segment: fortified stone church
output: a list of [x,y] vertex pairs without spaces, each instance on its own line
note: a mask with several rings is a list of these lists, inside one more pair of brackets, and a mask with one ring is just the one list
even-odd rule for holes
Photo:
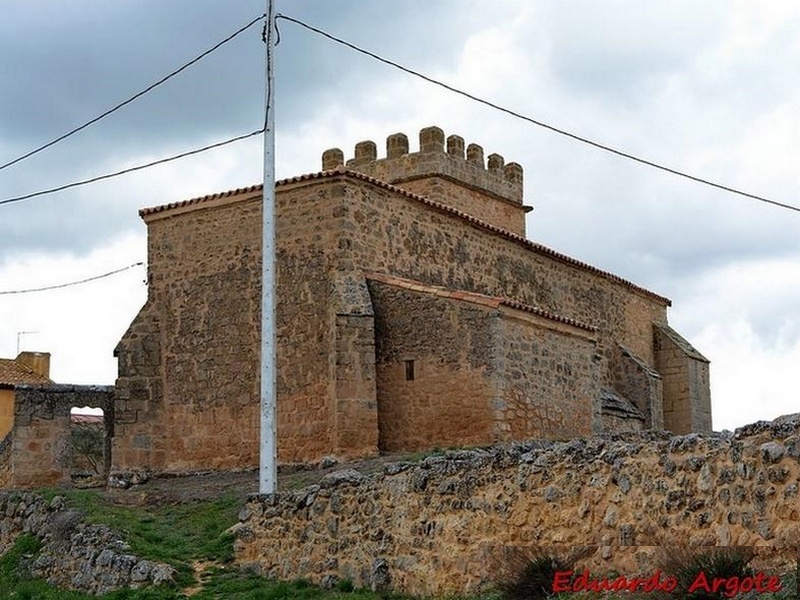
[[[597,433],[654,428],[680,433],[711,430],[708,361],[667,324],[668,298],[526,239],[522,168],[493,153],[485,160],[482,148],[432,126],[420,132],[419,152],[411,152],[405,134],[391,135],[386,142],[386,158],[378,158],[375,142],[359,142],[350,161],[337,148],[323,153],[322,171],[277,182],[278,455],[281,462],[317,461],[324,456],[361,457],[381,452],[483,444],[528,438],[569,438]],[[261,238],[261,185],[140,210],[148,229],[149,298],[116,348],[120,369],[115,392],[112,470],[146,469],[159,472],[246,468],[258,465]]]

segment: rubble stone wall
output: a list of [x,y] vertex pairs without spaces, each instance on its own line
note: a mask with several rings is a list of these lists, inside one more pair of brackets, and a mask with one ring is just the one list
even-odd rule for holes
[[369,285],[376,316],[376,340],[377,396],[379,417],[380,449],[387,451],[410,451],[489,443],[496,438],[493,400],[499,400],[496,382],[498,364],[493,349],[498,340],[499,314],[486,307],[434,296],[372,281]]
[[562,439],[592,434],[595,417],[595,400],[599,393],[599,363],[594,332],[501,304],[497,299],[471,294],[455,292],[370,273],[369,288],[375,310],[380,449],[390,451],[470,446],[535,437]]
[[366,477],[354,471],[333,472],[318,485],[303,490],[250,498],[241,516],[235,545],[237,561],[272,577],[292,579],[300,577],[327,584],[346,578],[359,587],[386,587],[414,594],[434,595],[477,592],[497,576],[497,560],[508,547],[597,545],[596,568],[630,575],[653,568],[647,556],[656,545],[797,547],[800,539],[800,418],[800,414],[750,425],[733,432],[676,436],[643,432],[572,440],[567,442],[535,441],[429,457],[419,463],[390,464],[382,474]]
[[174,569],[168,565],[138,558],[131,554],[128,544],[116,533],[104,526],[86,524],[80,513],[70,508],[62,497],[56,496],[49,500],[34,493],[0,492],[0,555],[10,548],[20,534],[31,534],[42,540],[42,548],[28,565],[31,575],[60,587],[101,594],[122,588],[135,588],[173,581]]
[[500,430],[497,441],[525,440],[530,438],[569,439],[579,436],[588,436],[599,430],[599,408],[596,403],[599,396],[602,378],[601,365],[596,337],[594,333],[550,321],[518,310],[503,308],[501,312],[500,355],[497,383],[501,391],[501,401],[496,406],[496,421]]

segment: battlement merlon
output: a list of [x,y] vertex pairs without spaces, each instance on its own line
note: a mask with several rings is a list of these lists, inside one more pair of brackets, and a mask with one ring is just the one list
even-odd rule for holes
[[485,161],[483,148],[476,144],[465,145],[464,139],[456,135],[445,136],[443,130],[437,127],[426,127],[419,132],[419,152],[409,153],[409,138],[403,133],[392,134],[386,138],[386,158],[378,159],[375,141],[363,141],[356,144],[353,158],[345,162],[344,153],[338,148],[327,150],[322,155],[322,170],[331,170],[342,166],[441,202],[494,225],[521,235],[525,236],[525,214],[533,208],[523,205],[523,168],[517,163],[506,163],[500,154],[490,154]]

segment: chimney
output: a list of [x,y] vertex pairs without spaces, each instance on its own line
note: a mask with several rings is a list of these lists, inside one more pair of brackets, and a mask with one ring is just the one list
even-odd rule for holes
[[23,351],[17,356],[16,361],[26,366],[37,374],[49,378],[50,368],[50,353],[46,352],[39,352]]

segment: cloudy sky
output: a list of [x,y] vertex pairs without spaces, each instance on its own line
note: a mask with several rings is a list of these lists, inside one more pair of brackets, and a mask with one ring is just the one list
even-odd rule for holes
[[[338,145],[351,157],[354,142],[372,138],[381,148],[386,135],[402,130],[414,141],[419,128],[434,124],[524,165],[529,237],[672,298],[670,322],[712,361],[713,416],[716,430],[799,411],[800,317],[800,213],[774,207],[672,176],[578,143],[455,96],[283,21],[276,56],[277,177],[319,171],[321,151]],[[800,206],[800,4],[794,1],[482,0],[276,0],[278,10],[453,85],[534,118],[647,159],[780,202]],[[9,161],[100,114],[185,63],[264,12],[265,0],[76,0],[72,2],[5,0],[0,40],[0,164]],[[20,202],[0,205],[0,293],[74,281],[146,261],[145,230],[137,209],[255,183],[261,180],[261,139],[251,140],[110,180]],[[0,200],[127,168],[256,130],[263,122],[264,54],[260,26],[255,26],[190,69],[102,121],[43,152],[0,171]],[[88,284],[34,294],[0,294],[0,356],[15,357],[17,349],[51,351],[53,379],[66,383],[113,383],[116,371],[113,348],[145,299],[145,269],[140,266]]]

